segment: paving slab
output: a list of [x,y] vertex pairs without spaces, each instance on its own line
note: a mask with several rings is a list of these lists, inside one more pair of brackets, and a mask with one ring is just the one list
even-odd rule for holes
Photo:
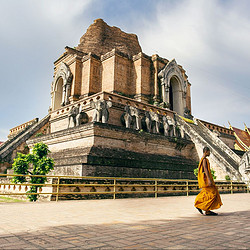
[[218,210],[219,216],[203,216],[193,207],[195,196],[188,196],[132,199],[71,201],[24,203],[0,203],[1,220],[0,225],[0,249],[125,249],[208,249],[250,249],[250,194],[225,194],[221,196],[224,205]]

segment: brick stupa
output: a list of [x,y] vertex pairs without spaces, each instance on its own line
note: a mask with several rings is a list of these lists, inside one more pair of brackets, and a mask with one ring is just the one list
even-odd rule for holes
[[137,54],[142,51],[140,44],[139,44],[137,35],[133,34],[129,34],[122,31],[119,27],[110,26],[105,22],[101,19],[96,19],[93,24],[91,24],[84,35],[80,38],[80,42],[78,46],[77,45],[77,49],[85,53],[89,53],[90,52],[95,54],[99,56],[104,54],[110,51],[115,48],[121,52],[127,55],[132,56]]

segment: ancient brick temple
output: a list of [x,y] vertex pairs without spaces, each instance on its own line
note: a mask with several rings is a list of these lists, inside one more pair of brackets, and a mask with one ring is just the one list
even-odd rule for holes
[[[50,133],[42,140],[49,145],[52,152],[52,156],[56,159],[57,173],[87,175],[178,178],[193,177],[193,171],[198,157],[192,142],[179,131],[178,137],[174,128],[164,132],[164,118],[166,125],[173,123],[170,127],[176,126],[175,114],[191,117],[191,111],[190,84],[184,70],[174,59],[170,61],[157,55],[149,56],[143,53],[136,35],[126,33],[115,27],[110,27],[101,19],[96,19],[80,39],[79,45],[75,48],[66,47],[63,55],[55,61],[54,79],[51,86]],[[28,142],[33,145],[39,139]]]
[[[54,173],[68,175],[139,177],[172,178],[194,178],[193,169],[197,167],[197,162],[201,156],[203,147],[208,145],[211,149],[211,162],[219,179],[223,179],[227,174],[232,179],[242,179],[246,177],[246,167],[238,168],[241,158],[232,149],[233,138],[232,131],[217,126],[219,131],[227,131],[219,135],[209,129],[212,124],[193,118],[191,108],[190,84],[184,68],[177,63],[175,59],[169,60],[156,55],[149,56],[143,53],[136,34],[127,34],[116,27],[111,27],[101,19],[96,19],[80,39],[79,45],[74,48],[65,47],[65,51],[54,63],[54,77],[51,87],[51,104],[48,115],[43,120],[32,125],[0,146],[0,159],[10,155],[15,145],[27,144],[30,148],[37,142],[42,141],[48,144],[56,164]],[[46,131],[40,137],[34,138],[36,132]]]

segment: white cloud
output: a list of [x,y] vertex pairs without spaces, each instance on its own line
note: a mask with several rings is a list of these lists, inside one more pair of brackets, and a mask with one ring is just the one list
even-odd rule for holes
[[244,121],[250,124],[250,111],[249,106],[250,98],[249,94],[250,90],[249,83],[250,74],[249,70],[250,60],[250,51],[249,47],[250,41],[250,19],[245,7],[250,7],[250,1],[223,1],[211,0],[207,1],[201,0],[191,0],[189,1],[160,1],[155,14],[155,20],[149,20],[145,19],[140,29],[139,34],[143,50],[148,54],[156,54],[169,59],[176,58],[177,62],[182,65],[187,72],[189,79],[192,84],[192,103],[193,113],[196,117],[206,119],[212,122],[223,123],[228,120],[232,120],[236,119],[238,126],[242,127]]
[[[93,1],[89,0],[46,0],[40,1],[26,0],[18,1],[4,1],[0,2],[0,14],[3,21],[0,24],[0,30],[3,35],[4,33],[3,39],[8,46],[16,46],[20,48],[20,42],[26,48],[31,46],[39,41],[40,41],[40,45],[45,42],[53,42],[50,38],[56,39],[60,41],[67,36],[72,38],[72,34],[79,27],[79,23],[76,22],[77,18],[82,15],[82,22],[84,19],[84,14]],[[84,21],[80,24],[83,25]]]
[[46,19],[50,20],[54,23],[57,23],[58,25],[67,23],[69,26],[76,16],[81,15],[91,2],[91,0],[69,0],[65,1],[59,0],[44,0],[39,3],[39,8],[41,15],[45,17],[43,18]]
[[6,135],[10,134],[9,133],[9,130],[5,129],[1,129],[0,127],[0,141],[6,141],[7,140]]
[[[176,58],[177,62],[183,66],[187,73],[192,84],[192,101],[193,113],[196,117],[222,124],[228,120],[237,122],[237,126],[242,127],[244,120],[250,127],[249,102],[250,88],[249,84],[250,74],[249,70],[250,60],[250,18],[249,14],[250,2],[246,0],[229,0],[225,1],[213,0],[187,0],[169,1],[165,0],[153,1],[148,10],[144,8],[145,13],[133,5],[129,6],[129,0],[125,0],[127,7],[115,8],[118,1],[88,0],[44,0],[40,1],[28,0],[0,0],[0,13],[1,17],[0,28],[0,50],[2,61],[0,69],[1,80],[0,85],[0,99],[1,127],[8,135],[8,129],[39,116],[46,115],[50,100],[49,90],[53,74],[53,61],[64,52],[64,46],[76,46],[81,36],[94,19],[104,16],[107,22],[129,32],[133,32],[138,35],[143,51],[149,55],[156,54],[169,59]],[[140,6],[140,0],[136,0],[136,6]],[[156,8],[150,8],[153,4]],[[124,14],[127,10],[128,14]]]
[[1,118],[1,122],[0,126],[2,130],[1,138],[8,133],[8,129],[23,123],[37,117],[41,118],[46,115],[50,102],[50,86],[53,76],[53,63],[64,51],[66,45],[73,46],[77,45],[81,34],[85,31],[82,29],[90,25],[85,15],[89,9],[89,5],[94,2],[90,0],[48,0],[38,1],[28,0],[4,1],[0,0],[0,14],[1,18],[0,27],[0,32],[1,36],[0,43],[0,50],[2,61],[0,69],[1,80],[0,81],[0,95],[1,105],[0,110]]

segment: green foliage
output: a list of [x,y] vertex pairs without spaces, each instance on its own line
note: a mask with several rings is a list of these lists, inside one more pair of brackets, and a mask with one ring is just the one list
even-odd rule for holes
[[[214,180],[218,177],[217,176],[216,177],[215,172],[212,168],[211,170],[211,174]],[[194,174],[197,178],[198,177],[198,167],[194,169]]]
[[[17,155],[12,166],[13,171],[14,169],[14,174],[31,175],[45,175],[51,171],[54,167],[54,163],[53,159],[47,156],[50,151],[49,150],[47,145],[41,142],[34,145],[32,153],[27,154],[27,155],[19,153]],[[31,176],[29,182],[33,184],[44,184],[48,178],[44,177],[39,177]],[[12,182],[17,183],[22,183],[27,182],[27,178],[23,176],[16,176],[12,178]],[[38,188],[42,186],[36,185],[38,186],[31,186],[29,191],[26,193],[37,193]],[[32,201],[36,201],[38,197],[37,196],[39,195],[27,195],[31,202]],[[31,166],[32,168],[33,169],[29,170]]]
[[151,96],[148,102],[149,104],[154,105],[154,100],[152,96]]
[[216,177],[215,172],[212,168],[211,170],[211,173],[214,180],[218,177],[217,176]]
[[229,175],[226,175],[225,178],[225,180],[230,181],[231,179]]
[[[14,160],[14,164],[13,162],[12,168],[14,172],[14,174],[19,174],[26,175],[28,171],[29,165],[29,163],[27,155],[21,153],[17,153],[17,156]],[[22,176],[16,176],[12,178],[12,182],[15,183],[22,183],[26,182],[26,177]]]
[[36,137],[40,137],[44,135],[44,134],[40,132],[41,133],[38,133],[34,136]]
[[168,108],[169,109],[170,108],[170,104],[165,102],[162,103],[158,105],[163,108]]
[[117,92],[117,94],[123,96],[127,96],[122,92]]
[[15,198],[5,197],[0,197],[0,202],[9,203],[20,202],[24,202],[28,200],[17,199]]
[[194,174],[197,178],[198,176],[198,168],[195,168],[194,170]]

